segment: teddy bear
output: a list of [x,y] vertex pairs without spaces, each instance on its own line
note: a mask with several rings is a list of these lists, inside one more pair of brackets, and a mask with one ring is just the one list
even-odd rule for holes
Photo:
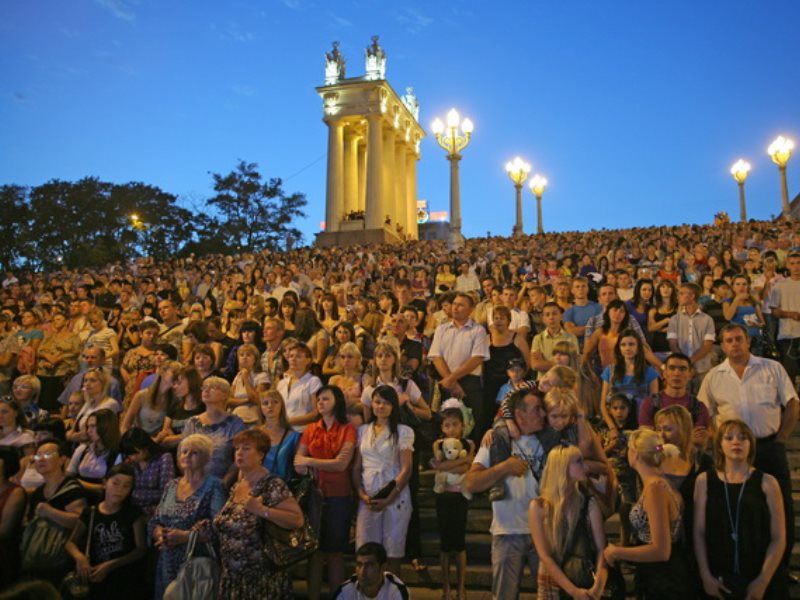
[[[435,445],[434,452],[436,460],[440,462],[445,461],[454,460],[467,456],[468,441],[456,438],[445,438]],[[465,498],[471,499],[472,494],[464,489],[462,485],[465,475],[465,473],[460,474],[441,471],[436,471],[435,478],[435,483],[433,489],[434,493],[441,493],[445,492],[448,486],[461,486],[462,492]]]

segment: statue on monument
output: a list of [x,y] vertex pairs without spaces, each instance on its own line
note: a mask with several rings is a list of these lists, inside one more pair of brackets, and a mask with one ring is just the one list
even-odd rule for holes
[[334,41],[332,51],[325,54],[326,59],[325,76],[325,85],[333,85],[345,78],[345,58],[339,49],[340,41]]
[[413,87],[409,86],[410,87],[406,87],[406,94],[402,98],[403,103],[412,114],[419,123],[419,102],[417,98],[413,92]]
[[366,74],[365,76],[367,80],[380,80],[385,79],[386,63],[386,53],[378,43],[379,37],[378,35],[372,36],[372,44],[366,48],[366,58],[365,62]]

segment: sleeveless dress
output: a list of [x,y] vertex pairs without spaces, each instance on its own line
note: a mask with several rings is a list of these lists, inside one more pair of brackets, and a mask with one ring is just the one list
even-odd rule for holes
[[[667,561],[647,563],[635,563],[635,583],[636,597],[641,600],[671,600],[687,597],[687,575],[682,541],[683,533],[682,504],[680,495],[665,481],[654,484],[664,486],[670,497],[670,502],[678,508],[678,515],[670,524],[670,533],[672,545],[670,556]],[[630,522],[636,539],[643,545],[651,542],[650,522],[644,507],[642,494],[630,511]]]
[[[651,346],[653,352],[671,352],[667,337],[667,330],[661,330],[659,331],[654,331],[650,333],[652,345]],[[654,315],[654,319],[657,323],[663,320],[668,320],[677,313],[675,310],[665,314],[657,310]]]
[[[707,473],[706,539],[709,567],[712,574],[730,582],[740,579],[751,581],[759,575],[770,541],[770,515],[766,497],[762,489],[763,472],[754,470],[744,484],[727,483],[727,503],[725,485],[719,478],[715,469],[709,469]],[[779,565],[766,591],[764,599],[781,599],[789,597],[788,579],[783,567]],[[740,491],[742,496],[739,514],[739,576],[734,572],[736,545],[733,539],[728,506],[734,519]]]

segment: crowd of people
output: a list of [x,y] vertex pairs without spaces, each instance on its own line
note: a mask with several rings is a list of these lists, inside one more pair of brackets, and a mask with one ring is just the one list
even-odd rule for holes
[[[785,445],[799,418],[796,385],[800,347],[800,232],[788,221],[538,235],[527,239],[471,239],[461,251],[447,251],[442,242],[407,242],[399,247],[302,248],[290,252],[194,257],[156,264],[146,258],[98,269],[62,269],[55,273],[6,273],[0,292],[0,588],[22,580],[47,580],[66,595],[81,587],[81,597],[169,598],[190,549],[218,561],[217,598],[293,598],[291,570],[277,565],[274,540],[309,527],[320,546],[306,560],[308,598],[403,598],[408,593],[399,578],[403,561],[424,572],[419,497],[421,471],[434,470],[443,598],[466,598],[466,532],[472,496],[487,491],[492,509],[492,596],[501,600],[517,598],[527,562],[540,599],[625,597],[625,575],[632,569],[639,598],[787,598],[794,525],[790,472]],[[607,544],[606,519],[619,515],[619,537]],[[318,511],[310,509],[306,494],[309,484],[322,497]],[[348,578],[346,556],[356,554],[356,575]]]

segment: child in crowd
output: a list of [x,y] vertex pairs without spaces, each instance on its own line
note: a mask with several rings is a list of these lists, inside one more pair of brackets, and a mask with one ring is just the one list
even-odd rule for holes
[[[134,471],[132,465],[120,464],[110,468],[103,482],[104,498],[97,506],[84,509],[66,545],[66,550],[75,561],[77,575],[82,581],[91,583],[88,598],[102,600],[109,598],[133,599],[142,597],[141,561],[146,552],[145,516],[140,509],[129,502],[134,485]],[[87,534],[89,538],[89,552],[85,555]]]
[[508,363],[506,372],[509,378],[508,382],[502,385],[498,392],[496,399],[496,404],[501,405],[510,394],[519,389],[532,387],[533,382],[526,379],[528,368],[523,358],[513,358]]
[[[459,600],[466,598],[465,584],[467,559],[465,539],[468,505],[468,500],[463,491],[462,484],[449,483],[443,492],[436,494],[436,511],[440,537],[440,557],[442,573],[443,597],[450,598],[450,564],[451,554],[455,554],[457,581],[457,596]],[[445,439],[459,439],[468,454],[460,458],[439,460],[435,458],[431,460],[431,465],[437,472],[464,475],[469,469],[475,454],[475,444],[466,438],[463,405],[460,400],[450,399],[443,404],[441,414],[441,428],[443,437],[433,444],[434,456],[440,450]]]
[[598,430],[603,448],[609,463],[615,474],[617,482],[618,503],[617,507],[621,522],[621,545],[628,545],[631,541],[631,528],[629,518],[629,513],[638,495],[636,474],[628,462],[627,453],[628,437],[631,432],[637,429],[638,425],[636,420],[635,403],[624,394],[619,393],[611,396],[607,402],[608,406],[607,410],[616,424],[616,430],[609,428],[607,424],[602,422]]

